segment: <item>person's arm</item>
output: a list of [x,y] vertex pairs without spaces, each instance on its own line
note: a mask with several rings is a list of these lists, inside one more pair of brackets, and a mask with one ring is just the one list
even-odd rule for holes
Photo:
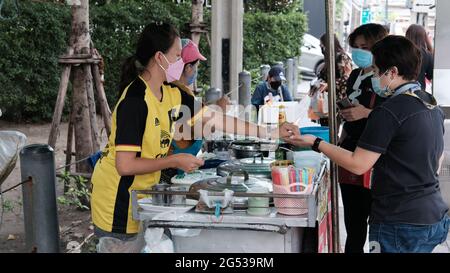
[[[369,170],[376,162],[380,156],[386,152],[390,144],[400,125],[399,121],[396,118],[389,110],[380,107],[373,111],[368,121],[365,129],[359,140],[356,150],[351,152],[334,145],[321,141],[318,149],[333,161],[344,168],[356,174],[362,174]],[[294,145],[304,147],[311,147],[316,139],[316,136],[306,135],[300,135],[295,129],[290,130],[296,134],[285,139],[285,141]]]
[[[183,118],[187,123],[188,126],[193,126],[195,130],[202,130],[201,135],[204,136],[213,131],[213,128],[225,133],[257,137],[267,139],[279,138],[281,136],[285,136],[292,135],[285,128],[283,125],[275,130],[269,132],[268,128],[264,126],[259,126],[256,124],[245,121],[235,117],[229,116],[220,111],[213,110],[219,106],[215,106],[208,107],[201,105],[201,103],[196,101],[192,96],[186,94],[182,96],[182,104],[186,106],[190,111],[191,115],[187,115],[187,113],[183,113]],[[201,120],[201,126],[197,126],[196,123]],[[185,115],[188,116],[186,121]],[[201,132],[197,131],[197,135]]]
[[360,104],[357,105],[353,107],[341,110],[339,112],[343,119],[347,121],[354,121],[366,118],[368,118],[368,117],[372,111],[372,109],[367,108],[364,106]]
[[120,176],[140,175],[145,174],[156,172],[164,169],[171,168],[177,168],[181,169],[186,172],[191,172],[204,164],[203,160],[189,154],[181,154],[171,155],[165,158],[157,159],[153,159],[141,158],[136,156],[136,152],[117,152],[116,157],[116,168]]
[[[322,140],[319,145],[319,151],[326,155],[330,160],[334,162],[338,165],[357,175],[361,175],[371,169],[381,155],[380,153],[373,152],[359,147],[353,152],[344,149],[334,145],[328,143]],[[298,146],[307,147],[311,147],[316,139],[316,137],[311,135],[298,135],[298,134],[285,139],[285,141],[294,145]]]
[[170,156],[166,158],[159,159],[141,158],[136,155],[142,151],[142,145],[148,112],[147,106],[143,98],[126,98],[117,106],[116,121],[116,131],[115,144],[116,154],[115,167],[120,176],[139,175],[159,171],[166,168],[177,167],[186,171],[191,171],[202,165],[203,161],[190,155],[184,155]]

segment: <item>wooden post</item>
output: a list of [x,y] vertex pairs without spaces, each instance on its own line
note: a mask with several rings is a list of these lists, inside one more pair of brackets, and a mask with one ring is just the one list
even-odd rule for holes
[[52,148],[55,148],[57,137],[59,133],[59,127],[63,110],[65,98],[66,96],[68,84],[70,76],[71,69],[71,65],[65,65],[61,74],[61,79],[54,111],[53,119],[51,128],[49,136],[48,143]]
[[111,111],[109,107],[101,78],[98,65],[93,64],[95,65],[92,65],[93,76],[95,84],[95,88],[97,92],[97,98],[99,102],[102,116],[107,134],[108,138],[111,132]]
[[100,146],[99,139],[98,127],[96,113],[96,108],[94,95],[93,88],[91,65],[85,65],[84,70],[85,74],[86,88],[86,93],[88,102],[89,110],[89,118],[91,127],[92,143],[93,147],[92,145],[93,152],[97,152],[98,151]]
[[[68,133],[66,149],[66,163],[65,172],[70,172],[71,168],[70,163],[71,165],[72,159],[72,149],[73,145],[74,125],[74,113],[73,108],[72,106],[70,112],[69,116]],[[64,193],[68,192],[69,187],[68,182],[69,181],[64,181]]]

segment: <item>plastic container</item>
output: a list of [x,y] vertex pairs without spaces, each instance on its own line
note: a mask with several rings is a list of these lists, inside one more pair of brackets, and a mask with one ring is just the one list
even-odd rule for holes
[[329,127],[323,126],[315,126],[311,127],[304,127],[300,128],[300,133],[303,135],[307,135],[307,134],[316,136],[321,138],[327,142],[331,142],[329,140]]
[[322,154],[318,153],[314,151],[299,151],[293,153],[293,158],[295,167],[299,169],[306,168],[311,168],[315,169],[316,172],[319,172],[322,159]]
[[[248,207],[247,212],[249,215],[253,215],[262,216],[267,215],[270,213],[269,206],[269,198],[267,197],[249,197],[248,200]],[[270,192],[269,191],[268,189],[264,187],[254,187],[249,189],[247,192],[250,193],[262,193],[266,194]]]

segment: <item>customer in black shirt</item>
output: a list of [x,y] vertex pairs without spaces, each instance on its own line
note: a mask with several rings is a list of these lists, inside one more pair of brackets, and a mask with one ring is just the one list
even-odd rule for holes
[[[367,123],[367,117],[374,108],[386,100],[373,92],[372,81],[373,72],[371,47],[377,42],[388,35],[386,30],[381,24],[366,24],[359,27],[352,32],[349,37],[349,42],[352,48],[352,54],[354,62],[360,67],[352,71],[347,82],[346,92],[347,96],[355,107],[339,111],[345,121],[343,126],[343,130],[339,146],[349,151],[354,151]],[[366,173],[362,175],[356,175],[341,167],[338,169],[339,175],[339,182],[344,208],[344,219],[347,235],[345,246],[345,253],[362,253],[367,236],[367,229],[371,203],[371,194],[368,185],[370,182],[370,170]]]
[[450,223],[450,219],[447,215],[448,208],[441,195],[438,178],[438,171],[443,155],[444,114],[431,95],[426,96],[416,81],[421,59],[420,51],[410,40],[400,36],[388,36],[374,45],[371,50],[374,59],[375,75],[372,80],[374,91],[380,95],[388,98],[384,103],[371,112],[365,129],[353,153],[325,142],[314,136],[298,134],[295,126],[291,125],[295,135],[284,139],[289,143],[299,146],[311,146],[313,150],[322,152],[339,165],[357,174],[361,174],[374,167],[372,194],[373,200],[371,209],[369,238],[372,252],[432,252],[435,246],[446,240]]

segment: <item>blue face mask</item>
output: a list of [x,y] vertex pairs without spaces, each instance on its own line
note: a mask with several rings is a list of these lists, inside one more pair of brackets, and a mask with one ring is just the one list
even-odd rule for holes
[[353,48],[352,51],[352,59],[357,66],[361,68],[366,68],[371,66],[372,64],[372,53],[369,51],[361,49],[355,48]]
[[373,92],[377,94],[377,95],[381,97],[386,98],[392,95],[393,94],[392,90],[389,89],[389,85],[391,84],[392,80],[391,81],[386,87],[382,88],[381,87],[381,77],[385,75],[386,75],[387,72],[386,72],[381,76],[372,76],[371,80]]
[[192,85],[194,83],[196,79],[198,74],[198,70],[195,70],[195,71],[192,76],[187,79],[188,83],[188,85]]

